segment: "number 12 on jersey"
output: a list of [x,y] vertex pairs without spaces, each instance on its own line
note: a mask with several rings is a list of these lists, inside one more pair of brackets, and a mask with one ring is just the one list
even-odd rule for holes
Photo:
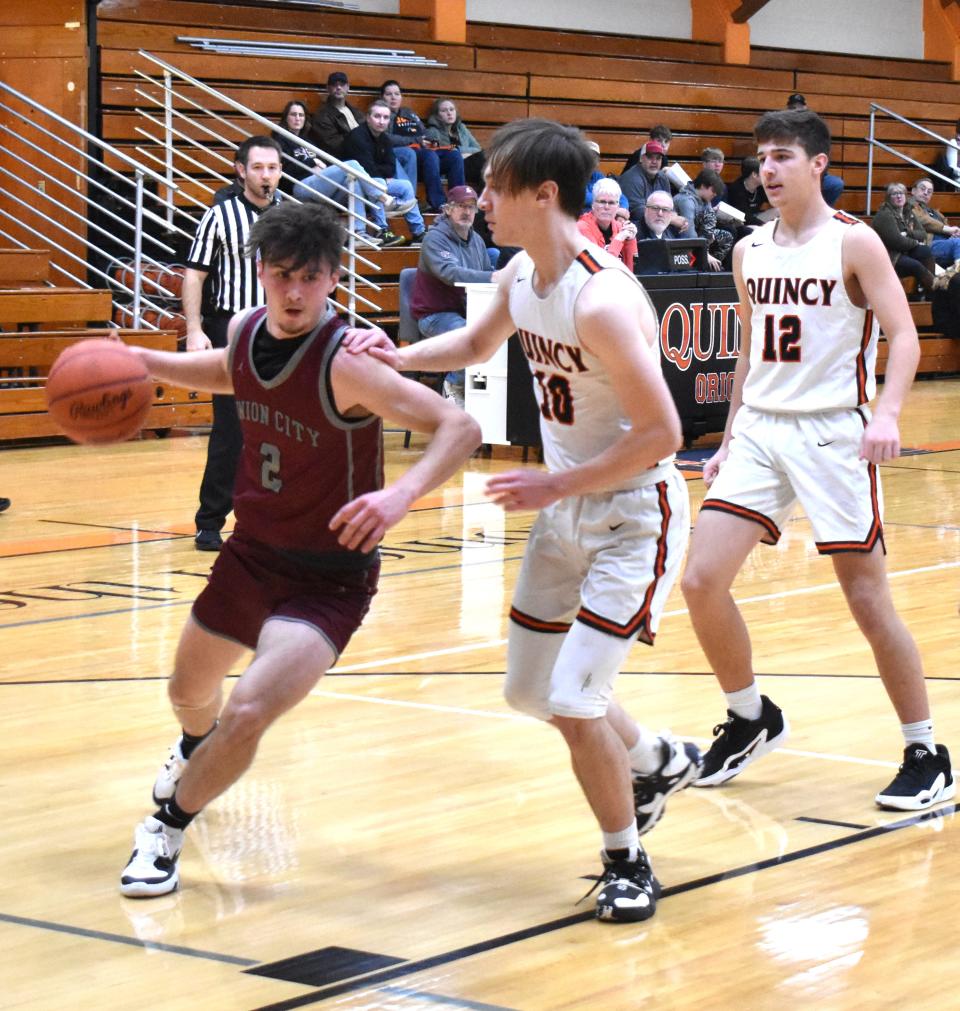
[[764,323],[764,337],[762,358],[764,362],[801,362],[801,319],[796,315],[786,315],[779,318],[772,314],[767,314]]

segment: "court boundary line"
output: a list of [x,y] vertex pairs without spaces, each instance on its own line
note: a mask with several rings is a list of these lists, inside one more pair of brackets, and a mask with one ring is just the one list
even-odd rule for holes
[[105,940],[130,946],[199,958],[247,967],[251,967],[260,963],[256,960],[156,941],[144,940],[120,934],[64,924],[0,912],[0,922],[29,927],[97,940]]
[[[285,1011],[321,1002],[333,997],[428,970],[480,954],[507,947],[513,944],[595,919],[594,911],[590,910],[512,932],[432,956],[427,957],[330,985],[307,994],[258,1007],[253,1011]],[[660,900],[791,863],[957,813],[959,805],[954,803],[883,826],[877,826],[832,840],[700,878],[663,889]]]

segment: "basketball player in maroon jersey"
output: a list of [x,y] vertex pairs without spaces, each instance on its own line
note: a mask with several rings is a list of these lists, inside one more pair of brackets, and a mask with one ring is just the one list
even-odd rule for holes
[[[183,732],[153,786],[157,811],[137,826],[133,853],[121,877],[122,894],[149,898],[175,890],[179,882],[178,859],[186,827],[205,806],[234,783],[251,764],[261,736],[276,719],[304,699],[339,656],[366,613],[377,586],[379,541],[406,513],[415,500],[453,475],[481,441],[478,424],[451,404],[375,359],[339,353],[346,325],[326,303],[338,282],[343,230],[327,210],[315,204],[283,205],[262,216],[251,229],[248,254],[258,257],[258,274],[266,294],[266,305],[239,313],[230,322],[227,348],[180,354],[136,349],[153,376],[166,382],[235,396],[243,434],[243,451],[234,495],[235,531],[221,552],[182,632],[168,692]],[[391,484],[383,488],[381,417],[433,436],[421,459]],[[222,680],[247,649],[255,653],[224,706]]]

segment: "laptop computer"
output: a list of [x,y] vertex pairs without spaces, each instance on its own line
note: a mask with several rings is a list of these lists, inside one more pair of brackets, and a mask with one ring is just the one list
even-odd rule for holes
[[699,239],[654,239],[638,241],[634,267],[635,274],[653,274],[686,271],[702,272],[708,270],[706,240]]

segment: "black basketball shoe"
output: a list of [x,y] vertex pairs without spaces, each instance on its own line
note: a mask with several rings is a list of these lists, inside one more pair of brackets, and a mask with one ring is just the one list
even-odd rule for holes
[[641,846],[636,860],[632,861],[624,859],[611,860],[604,851],[600,851],[605,869],[597,884],[601,888],[596,901],[596,917],[602,921],[635,922],[646,920],[654,915],[661,890],[659,883],[654,876],[645,852]]
[[717,786],[733,778],[751,763],[786,741],[789,735],[789,724],[782,712],[767,696],[761,696],[762,710],[758,719],[752,721],[739,716],[728,710],[728,719],[714,728],[715,740],[703,758],[702,772],[692,785],[699,787]]
[[942,745],[937,745],[935,754],[925,744],[915,743],[905,747],[903,762],[891,783],[875,797],[876,803],[880,808],[909,811],[922,810],[942,801],[952,799],[955,794],[955,783],[952,773],[948,749]]
[[646,775],[633,771],[632,778],[638,834],[642,836],[653,828],[661,818],[668,798],[673,794],[683,789],[696,779],[700,770],[701,756],[698,748],[693,743],[676,741],[670,734],[664,733],[660,736],[662,762],[656,772]]

